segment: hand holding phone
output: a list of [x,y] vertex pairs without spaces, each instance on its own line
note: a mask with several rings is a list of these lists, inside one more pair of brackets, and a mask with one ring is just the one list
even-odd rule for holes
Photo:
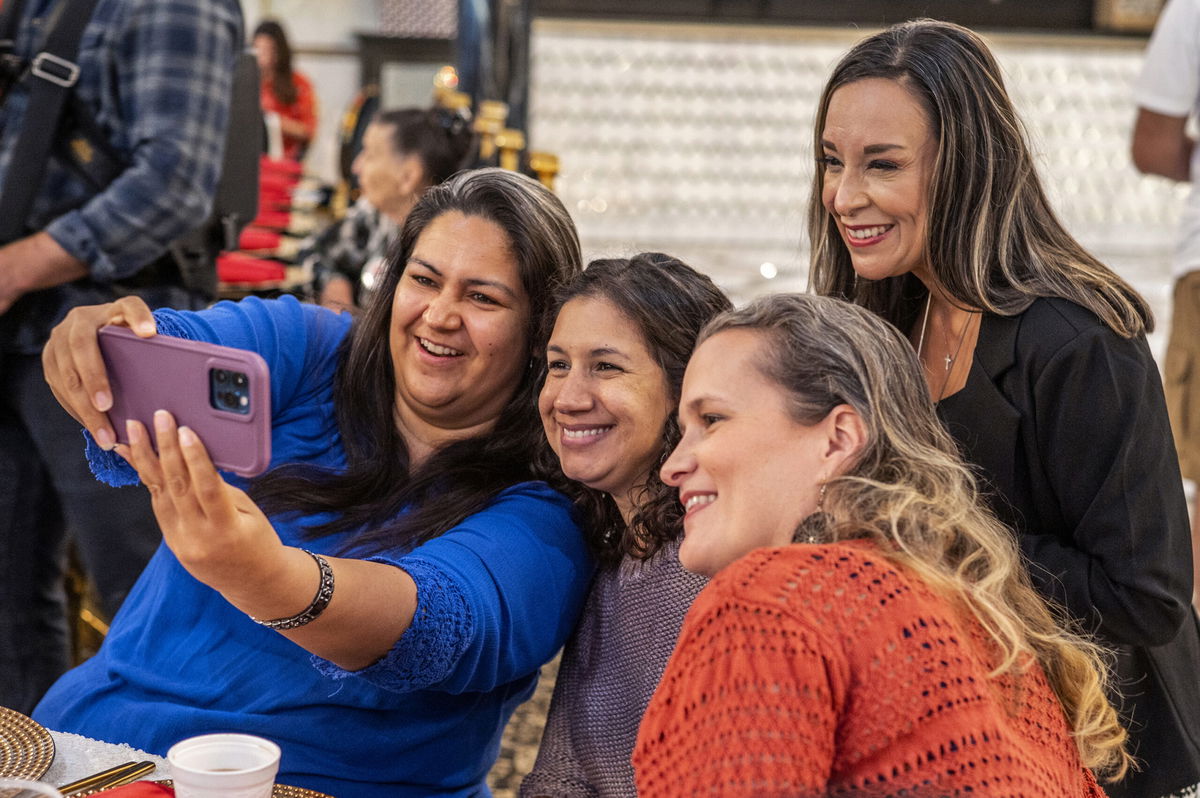
[[127,419],[139,420],[148,430],[153,429],[153,412],[160,409],[169,410],[179,425],[190,427],[204,444],[215,467],[249,477],[263,473],[270,461],[270,382],[267,364],[258,354],[244,350],[160,335],[142,339],[124,327],[108,326],[100,329],[98,339],[112,391],[113,404],[108,414],[119,443],[129,444],[125,424]]

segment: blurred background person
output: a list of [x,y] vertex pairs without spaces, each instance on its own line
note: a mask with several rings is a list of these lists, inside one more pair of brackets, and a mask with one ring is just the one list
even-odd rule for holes
[[284,29],[278,21],[269,19],[261,21],[254,31],[252,43],[258,63],[262,82],[260,95],[263,112],[277,118],[282,137],[283,157],[293,161],[302,161],[315,134],[317,125],[317,98],[311,82],[307,77],[293,68],[291,47]]
[[[6,90],[0,112],[0,226],[0,294],[0,705],[27,713],[71,661],[64,577],[69,539],[98,595],[101,615],[113,616],[162,538],[142,488],[114,491],[96,482],[80,450],[79,426],[58,404],[45,382],[40,355],[52,327],[73,308],[135,294],[153,307],[200,308],[213,299],[216,265],[207,257],[194,261],[176,256],[174,244],[208,218],[222,171],[236,61],[244,40],[241,8],[235,0],[98,0],[72,60],[80,70],[63,107],[70,108],[46,130],[31,128],[43,80],[29,70]],[[46,44],[47,24],[64,6],[63,0],[28,0],[0,4],[0,18],[13,25],[13,56],[25,67]],[[54,146],[34,163],[24,147],[48,138]],[[32,190],[23,212],[12,211],[8,202],[25,187]]]
[[661,481],[657,469],[678,440],[676,413],[683,374],[697,335],[707,321],[732,305],[710,279],[669,255],[645,252],[628,259],[594,260],[559,293],[557,319],[546,350],[546,376],[538,402],[547,442],[541,453],[546,472],[560,471],[575,484],[564,489],[582,510],[591,549],[601,564],[579,624],[564,651],[536,764],[519,789],[526,796],[635,795],[631,757],[638,725],[672,649],[685,613],[707,579],[681,569],[677,554],[683,512],[675,492]]
[[[1173,292],[1172,320],[1163,367],[1166,398],[1182,475],[1196,484],[1200,479],[1200,191],[1197,187],[1200,171],[1194,164],[1200,155],[1187,128],[1188,117],[1200,106],[1200,3],[1195,0],[1171,0],[1162,11],[1145,54],[1142,70],[1135,85],[1135,100],[1139,106],[1132,139],[1132,160],[1140,171],[1191,184],[1192,190],[1183,209],[1180,233],[1174,260],[1176,281]],[[1193,603],[1200,607],[1200,497],[1200,486],[1196,486],[1192,513]]]
[[296,260],[312,277],[313,291],[318,303],[336,310],[358,310],[377,281],[389,250],[411,208],[429,186],[437,185],[459,170],[470,155],[473,139],[468,120],[451,110],[407,108],[381,111],[365,129],[362,148],[351,165],[362,192],[359,199],[342,219],[303,243]]
[[902,334],[868,311],[834,298],[780,293],[718,317],[702,334],[684,379],[679,418],[683,437],[662,468],[662,480],[675,487],[686,510],[680,560],[687,569],[714,576],[688,613],[678,643],[643,721],[634,758],[640,796],[1000,795],[1052,798],[1102,796],[1091,769],[1119,776],[1129,764],[1122,726],[1104,694],[1105,670],[1100,648],[1070,633],[1031,586],[1012,534],[980,502],[975,481],[934,412],[920,366]]
[[1144,335],[1154,324],[1145,299],[1087,251],[1063,228],[1046,196],[998,66],[981,37],[952,23],[920,20],[896,25],[859,43],[835,66],[822,94],[813,133],[819,163],[810,202],[811,282],[817,293],[851,299],[881,315],[910,337],[940,416],[986,483],[994,511],[1015,533],[1036,587],[1117,652],[1113,700],[1130,729],[1130,750],[1142,767],[1108,790],[1116,796],[1164,796],[1200,783],[1200,689],[1200,626],[1191,605],[1193,575],[1187,509],[1159,374]]

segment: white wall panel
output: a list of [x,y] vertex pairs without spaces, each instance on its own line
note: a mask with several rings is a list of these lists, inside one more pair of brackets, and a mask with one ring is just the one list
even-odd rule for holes
[[[678,255],[711,274],[740,301],[763,291],[803,289],[807,273],[806,211],[814,161],[811,125],[820,89],[834,62],[865,32],[840,29],[776,29],[748,26],[650,25],[541,20],[535,25],[530,120],[532,146],[559,154],[562,166],[558,191],[574,215],[589,256],[655,249]],[[1164,180],[1138,176],[1129,159],[1129,136],[1134,115],[1130,88],[1140,64],[1142,40],[1118,38],[992,35],[989,40],[1008,75],[1010,92],[1027,125],[1046,185],[1064,222],[1076,236],[1149,297],[1165,329],[1169,309],[1170,254],[1185,190]],[[779,276],[767,281],[759,272],[764,261],[776,265]],[[1163,337],[1156,333],[1151,344],[1160,351]]]

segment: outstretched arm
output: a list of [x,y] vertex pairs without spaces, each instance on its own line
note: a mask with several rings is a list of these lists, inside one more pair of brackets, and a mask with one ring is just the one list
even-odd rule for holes
[[[129,422],[130,447],[119,445],[117,450],[134,465],[151,495],[153,508],[167,545],[190,575],[221,593],[229,602],[255,619],[288,618],[303,612],[315,595],[322,579],[316,561],[301,549],[284,545],[263,513],[244,492],[226,483],[213,465],[201,441],[189,428],[178,428],[169,413],[159,410],[155,417],[154,439],[159,453],[151,446],[150,432],[136,422]],[[327,608],[309,624],[280,632],[304,648],[348,670],[362,669],[384,656],[411,625],[417,602],[416,584],[404,570],[383,563],[329,557],[336,587]]]

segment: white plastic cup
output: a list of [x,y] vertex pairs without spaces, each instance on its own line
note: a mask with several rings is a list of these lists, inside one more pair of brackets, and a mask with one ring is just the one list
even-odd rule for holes
[[21,796],[21,798],[28,798],[30,793],[51,798],[62,798],[61,793],[50,785],[40,782],[20,779],[0,778],[0,796]]
[[268,740],[256,736],[241,734],[207,734],[186,739],[169,748],[167,758],[171,766],[176,798],[271,798],[281,753],[279,746]]

